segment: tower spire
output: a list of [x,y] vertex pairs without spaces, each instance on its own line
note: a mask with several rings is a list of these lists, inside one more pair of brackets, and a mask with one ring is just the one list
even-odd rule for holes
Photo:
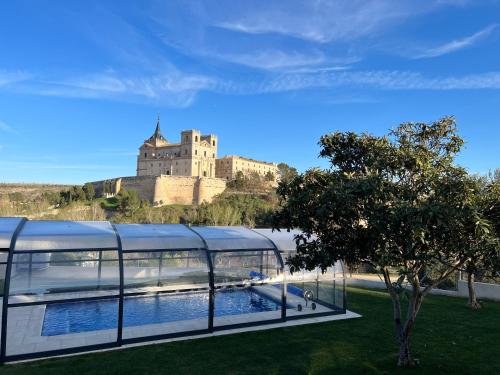
[[157,117],[157,122],[155,131],[154,136],[157,138],[162,137],[161,133],[160,122],[160,118],[159,113]]
[[163,136],[161,132],[160,121],[160,117],[158,114],[157,119],[157,121],[155,131],[153,135],[150,138],[145,141],[145,143],[149,143],[151,145],[157,146],[161,145],[168,144],[168,140]]

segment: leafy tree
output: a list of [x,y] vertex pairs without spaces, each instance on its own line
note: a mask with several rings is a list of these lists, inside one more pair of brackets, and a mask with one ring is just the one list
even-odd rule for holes
[[[471,248],[488,238],[489,225],[474,204],[475,192],[465,170],[454,164],[454,156],[460,151],[463,141],[457,134],[454,118],[447,117],[433,123],[404,123],[384,137],[362,134],[337,132],[320,138],[321,156],[330,160],[331,166],[328,170],[312,169],[290,180],[281,181],[277,192],[283,203],[274,220],[274,228],[300,228],[304,233],[296,237],[298,253],[289,262],[292,272],[304,268],[311,270],[318,266],[324,270],[340,259],[351,265],[367,262],[381,272],[393,304],[393,316],[399,348],[398,366],[410,367],[415,364],[410,354],[410,338],[414,328],[416,318],[425,296],[435,287],[465,264]],[[423,287],[426,275],[421,273],[432,266],[435,273],[434,281]],[[398,273],[397,281],[391,278],[389,269],[396,269]],[[407,303],[406,316],[403,316],[403,305]]]
[[264,189],[263,182],[260,175],[256,172],[253,172],[249,174],[249,175],[246,179],[246,184],[248,189],[251,190],[260,190]]
[[476,197],[475,202],[477,209],[482,215],[474,218],[479,222],[486,220],[482,225],[491,233],[491,236],[477,243],[475,247],[470,247],[468,257],[463,269],[467,273],[468,289],[469,293],[468,304],[472,309],[477,309],[482,308],[477,298],[474,281],[477,276],[486,276],[495,277],[500,271],[500,243],[498,238],[500,235],[500,180],[496,180],[493,176],[493,179],[489,178],[474,178],[473,181],[475,185]]
[[93,185],[90,183],[86,183],[83,187],[83,191],[85,195],[85,199],[89,201],[93,200],[95,197],[95,191]]
[[279,175],[281,181],[288,182],[292,180],[296,177],[298,176],[298,172],[296,168],[292,167],[285,163],[280,163],[276,166],[278,167]]
[[123,188],[116,196],[118,203],[118,208],[120,212],[124,214],[128,214],[139,208],[140,208],[141,202],[137,191],[132,189],[128,190]]
[[20,192],[9,193],[9,199],[14,202],[22,202],[24,199],[24,197],[22,193]]
[[42,199],[43,199],[49,203],[49,204],[54,206],[60,203],[60,198],[61,200],[60,194],[59,192],[51,191],[44,191],[42,194]]
[[72,186],[70,189],[70,201],[80,201],[85,200],[86,195],[82,187],[80,186]]
[[269,171],[265,174],[265,180],[269,182],[271,182],[275,181],[275,176],[273,172]]
[[244,175],[242,171],[237,171],[236,175],[234,180],[228,182],[227,186],[232,189],[239,190],[243,189],[245,185],[245,179]]

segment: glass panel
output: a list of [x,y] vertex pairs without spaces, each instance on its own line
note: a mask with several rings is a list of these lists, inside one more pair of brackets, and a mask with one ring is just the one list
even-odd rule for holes
[[205,251],[166,251],[164,252],[150,252],[124,253],[124,278],[125,288],[127,293],[136,292],[151,292],[161,290],[179,290],[188,289],[209,288],[207,259]]
[[80,298],[111,295],[117,295],[119,291],[119,266],[117,251],[80,251],[78,252],[33,253],[16,254],[13,259],[9,303],[19,303],[60,299]]
[[[123,338],[128,338],[152,336],[208,329],[209,291],[209,274],[206,251],[166,251],[162,252],[144,252],[124,253],[125,295],[129,294],[124,301],[124,323]],[[129,295],[135,293],[147,293],[147,295]]]
[[214,268],[215,287],[216,285],[214,316],[214,326],[220,326],[279,319],[281,318],[282,296],[282,276],[279,271],[279,264],[274,251],[242,251],[238,252],[218,252],[212,253]]
[[212,253],[212,258],[214,270],[215,283],[220,286],[227,284],[234,284],[256,282],[268,282],[276,278],[278,274],[279,265],[274,251],[241,251],[239,252],[216,252]]
[[[6,266],[8,266],[4,263],[0,263],[0,297],[3,297],[5,282],[5,278]],[[1,309],[1,302],[0,304],[0,311]],[[1,315],[1,310],[0,313]]]
[[343,279],[336,276],[344,276],[336,274],[336,268],[332,267],[327,269],[325,273],[318,269],[308,271],[304,270],[291,274],[287,268],[287,304],[289,307],[287,310],[287,316],[300,316],[321,313],[333,312],[343,308]]
[[47,305],[39,305],[16,307],[10,307],[8,312],[7,339],[6,351],[7,355],[14,355],[34,353],[53,350],[58,350],[93,345],[111,343],[117,340],[118,300],[117,298],[103,300],[65,303],[58,303]]

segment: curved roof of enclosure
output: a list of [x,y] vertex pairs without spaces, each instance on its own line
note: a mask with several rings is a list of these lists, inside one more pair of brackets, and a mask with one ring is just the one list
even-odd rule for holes
[[266,228],[260,228],[258,229],[254,229],[254,231],[259,233],[272,241],[280,251],[291,252],[296,251],[296,247],[295,236],[303,232],[299,230],[293,230],[287,231],[286,229],[282,229],[279,231]]
[[247,228],[239,226],[213,226],[209,227],[193,227],[191,228],[202,237],[206,243],[208,249],[220,251],[229,250],[274,250],[275,248],[273,242],[259,233]]
[[118,246],[116,235],[113,228],[109,222],[83,221],[27,221],[18,236],[15,247],[15,251],[37,251],[60,250],[83,250],[116,249]]
[[[249,229],[245,227],[235,226],[188,227],[180,224],[117,224],[115,228],[108,222],[86,221],[26,221],[18,235],[14,250],[19,251],[104,250],[118,248],[117,233],[120,237],[122,250],[127,251],[208,249],[214,251],[249,250],[276,250],[287,252],[292,252],[296,250],[295,235],[300,234],[299,230],[285,231],[274,231],[270,229]],[[0,248],[8,249],[16,229],[23,219],[19,218],[0,218]]]
[[13,235],[21,221],[23,220],[22,218],[10,217],[2,217],[0,220],[0,249],[9,249]]
[[182,224],[119,224],[115,226],[122,242],[122,250],[164,250],[174,249],[178,250],[187,249],[204,249],[205,246],[201,238],[194,232]]

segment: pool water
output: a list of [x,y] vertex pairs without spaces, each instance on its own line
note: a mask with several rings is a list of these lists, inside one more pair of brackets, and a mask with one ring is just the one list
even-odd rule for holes
[[[201,318],[208,318],[208,301],[209,297],[207,292],[199,292],[176,295],[130,297],[124,299],[123,327],[172,322]],[[48,336],[117,328],[118,299],[105,300],[53,304],[46,307],[42,331],[42,336]],[[258,293],[252,289],[239,289],[237,290],[217,291],[215,300],[214,316],[222,316],[271,311],[276,311],[281,309],[280,303]]]

